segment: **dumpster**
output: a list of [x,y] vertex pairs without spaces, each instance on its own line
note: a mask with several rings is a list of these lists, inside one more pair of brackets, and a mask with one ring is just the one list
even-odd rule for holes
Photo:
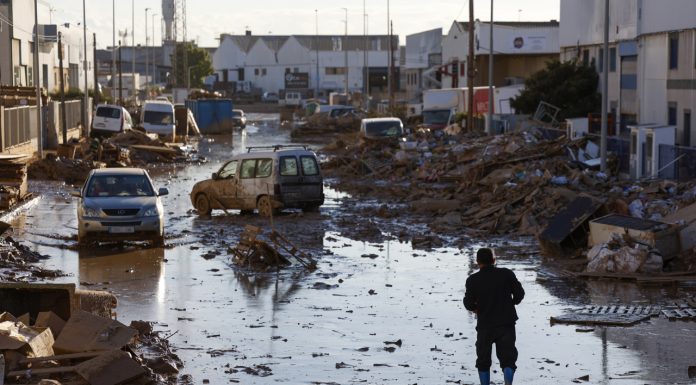
[[233,104],[231,99],[199,99],[197,100],[186,100],[186,106],[191,110],[200,130],[201,134],[212,134],[231,133],[233,129]]

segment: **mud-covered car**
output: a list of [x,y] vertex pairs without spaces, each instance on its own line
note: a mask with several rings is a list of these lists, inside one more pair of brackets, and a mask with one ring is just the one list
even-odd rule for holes
[[287,208],[298,208],[310,211],[316,210],[324,203],[323,178],[315,153],[302,146],[273,146],[271,147],[249,147],[247,153],[237,155],[228,161],[216,172],[212,174],[212,178],[196,183],[190,194],[191,202],[200,215],[208,215],[215,209],[237,209],[244,213],[251,213],[255,208],[261,216],[268,216],[277,211]]
[[160,197],[168,194],[168,190],[162,187],[156,192],[149,176],[145,170],[137,168],[105,168],[91,171],[82,189],[71,194],[81,199],[77,207],[78,231],[78,244],[84,244],[101,241],[107,242],[128,240],[141,241],[150,241],[156,246],[161,246],[164,242],[164,230],[163,209]]
[[232,112],[232,118],[233,126],[236,127],[243,128],[241,129],[246,128],[247,120],[246,116],[243,110],[238,109],[234,109]]

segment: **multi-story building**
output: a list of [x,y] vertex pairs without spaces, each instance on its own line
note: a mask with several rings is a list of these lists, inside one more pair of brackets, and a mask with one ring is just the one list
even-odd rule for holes
[[[690,146],[696,145],[696,67],[696,2],[692,0],[668,0],[658,1],[636,0],[611,0],[609,13],[608,86],[609,111],[618,117],[617,123],[624,134],[626,124],[641,123],[677,125],[676,144]],[[595,67],[601,75],[603,68],[604,0],[562,0],[560,39],[562,60],[574,60]]]
[[[502,86],[520,83],[530,75],[544,68],[548,60],[557,60],[559,52],[559,23],[554,20],[548,22],[493,22],[494,54],[494,86]],[[441,68],[442,88],[459,87],[467,87],[468,36],[469,23],[454,21],[442,44],[442,56],[443,64]],[[488,85],[490,23],[476,20],[473,29],[474,36],[475,74],[473,87]]]
[[442,43],[443,37],[441,28],[431,30],[422,32],[406,36],[406,42],[401,82],[404,89],[409,100],[416,100],[420,99],[423,90],[441,87],[441,78],[439,69],[442,64]]
[[[371,93],[385,91],[387,87],[387,80],[389,56],[389,36],[322,36],[304,35],[282,36],[256,36],[248,32],[244,35],[221,35],[220,45],[213,55],[213,67],[220,82],[250,82],[253,86],[267,92],[276,92],[286,89],[287,79],[291,78],[295,85],[310,92],[318,89],[321,96],[336,91],[341,92],[346,88],[350,91],[362,91],[367,84],[368,73]],[[394,36],[392,45],[395,67],[398,67],[399,54],[398,47],[398,37]],[[394,77],[397,85],[399,76],[397,70]],[[346,70],[348,75],[346,85]]]

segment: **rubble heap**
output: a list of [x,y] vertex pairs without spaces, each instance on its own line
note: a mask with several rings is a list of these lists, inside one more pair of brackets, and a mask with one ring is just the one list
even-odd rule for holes
[[348,132],[356,132],[359,130],[362,116],[354,115],[348,115],[337,117],[331,117],[325,113],[320,113],[309,116],[303,124],[294,129],[291,133],[291,137],[296,138],[303,138],[332,135]]
[[29,195],[27,189],[27,158],[24,156],[11,156],[0,158],[0,209],[5,210],[26,199]]
[[584,152],[589,146],[586,139],[570,141],[564,137],[548,141],[538,129],[531,129],[496,136],[468,133],[452,136],[420,130],[399,143],[373,143],[359,140],[356,135],[346,135],[321,150],[329,158],[322,167],[326,176],[332,178],[339,189],[358,195],[368,195],[410,205],[412,211],[423,215],[433,231],[446,234],[461,235],[463,231],[472,235],[538,235],[551,219],[565,207],[580,197],[586,197],[620,214],[631,213],[653,219],[667,215],[678,207],[696,200],[696,190],[693,183],[653,182],[637,183],[617,178],[616,161],[609,159],[611,173],[603,173],[569,155]]

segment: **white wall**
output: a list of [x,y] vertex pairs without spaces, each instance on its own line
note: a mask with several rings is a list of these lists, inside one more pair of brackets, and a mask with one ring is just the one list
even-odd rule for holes
[[642,7],[643,20],[641,24],[641,32],[644,34],[666,31],[673,31],[683,29],[690,29],[696,27],[696,1],[692,0],[637,0]]
[[643,39],[641,50],[639,54],[638,75],[639,115],[639,123],[652,123],[665,124],[667,121],[667,101],[666,86],[668,66],[668,52],[667,35],[661,34],[662,35],[647,36]]
[[[494,54],[540,54],[559,53],[560,49],[559,44],[559,26],[520,27],[516,27],[505,25],[494,25],[493,31],[494,43]],[[490,24],[487,22],[477,22],[475,34],[479,42],[478,49],[474,50],[476,55],[489,54]],[[515,39],[522,38],[522,44],[519,48],[515,46]]]
[[[561,9],[559,38],[561,47],[580,45],[598,44],[603,41],[604,31],[604,0],[561,0]],[[638,35],[638,12],[640,0],[610,0],[610,32],[609,37],[610,41],[633,39]],[[649,0],[655,3],[664,4],[675,0]],[[671,8],[663,6],[666,11]]]

